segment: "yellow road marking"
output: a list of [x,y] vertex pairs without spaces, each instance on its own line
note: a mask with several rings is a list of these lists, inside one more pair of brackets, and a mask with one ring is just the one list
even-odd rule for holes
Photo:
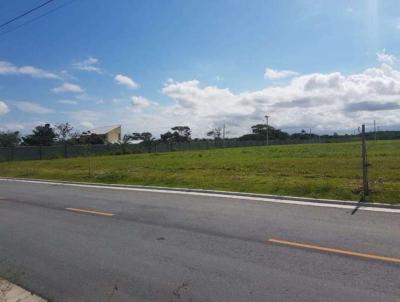
[[66,210],[77,212],[83,213],[87,213],[92,214],[106,216],[114,216],[114,214],[105,212],[96,211],[84,209],[74,208],[66,208]]
[[270,238],[272,239],[268,239],[269,242],[275,243],[292,246],[302,248],[315,250],[332,253],[340,254],[344,255],[360,257],[370,259],[379,260],[397,263],[400,263],[400,258],[395,258],[376,255],[356,252],[351,251],[320,246],[289,241],[276,239]]

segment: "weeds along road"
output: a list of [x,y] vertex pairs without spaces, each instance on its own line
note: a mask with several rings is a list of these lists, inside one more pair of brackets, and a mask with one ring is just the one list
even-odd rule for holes
[[89,187],[78,187],[61,185],[0,180],[0,276],[18,284],[52,301],[400,301],[400,213],[395,213],[359,210],[352,214],[352,209],[273,203],[264,201],[208,196]]

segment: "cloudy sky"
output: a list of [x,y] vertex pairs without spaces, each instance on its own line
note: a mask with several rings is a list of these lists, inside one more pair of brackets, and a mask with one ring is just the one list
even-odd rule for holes
[[[79,130],[113,124],[122,124],[125,132],[150,131],[157,135],[176,125],[190,125],[195,136],[203,136],[210,129],[226,123],[230,136],[245,133],[252,124],[263,122],[263,115],[268,114],[272,125],[291,132],[310,128],[319,133],[352,132],[362,123],[371,124],[375,119],[382,129],[400,129],[400,1],[360,0],[356,1],[294,0],[202,0],[122,0],[114,1],[92,0],[57,0],[23,19],[0,28],[0,130],[18,130],[24,133],[30,132],[33,126],[42,123],[70,122]],[[44,0],[4,1],[0,4],[0,24],[44,2]]]

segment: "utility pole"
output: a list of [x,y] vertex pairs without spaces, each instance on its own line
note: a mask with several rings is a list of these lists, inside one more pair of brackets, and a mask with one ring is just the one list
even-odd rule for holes
[[269,145],[269,116],[267,115],[265,115],[266,121],[266,144]]
[[361,131],[362,140],[362,158],[363,178],[363,184],[362,201],[366,201],[369,194],[368,174],[368,167],[367,152],[366,148],[365,131],[365,126],[363,123],[362,128],[362,133]]
[[376,126],[376,122],[374,119],[374,139],[376,142],[377,138]]

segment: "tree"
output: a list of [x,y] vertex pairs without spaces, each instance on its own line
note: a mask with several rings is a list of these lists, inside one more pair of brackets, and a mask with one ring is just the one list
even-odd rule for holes
[[169,131],[165,133],[160,135],[161,141],[166,142],[170,142],[174,141],[174,134],[171,132]]
[[[269,138],[274,139],[285,139],[289,138],[289,134],[279,129],[275,128],[272,126],[268,126],[268,132]],[[265,124],[258,124],[251,127],[252,129],[253,134],[259,134],[264,136],[265,139],[267,132],[267,125]]]
[[124,145],[129,143],[132,139],[131,135],[127,134],[125,134],[120,142],[121,145]]
[[217,140],[221,139],[222,131],[222,129],[220,128],[215,128],[211,130],[205,134],[210,137],[212,137],[216,140]]
[[0,147],[12,147],[18,145],[20,142],[20,135],[18,131],[13,132],[9,131],[5,132],[0,132]]
[[318,135],[311,133],[307,133],[306,130],[302,129],[300,133],[293,133],[290,138],[302,140],[307,140],[313,138],[318,138]]
[[141,133],[133,133],[128,137],[133,140],[141,140],[145,142],[148,142],[152,140],[153,138],[152,134],[149,132],[143,132]]
[[132,139],[131,135],[127,134],[125,134],[122,139],[122,140],[119,141],[118,144],[121,148],[122,154],[126,154],[128,153],[128,149],[129,143]]
[[80,137],[79,139],[79,143],[82,144],[90,144],[94,145],[99,144],[104,144],[105,142],[105,141],[103,137],[99,135],[94,133],[88,134],[83,133]]
[[[239,136],[239,140],[266,140],[267,129],[267,125],[265,124],[256,124],[251,127],[252,131],[252,133],[251,134],[247,134],[240,137]],[[268,134],[270,139],[275,140],[283,140],[288,139],[290,135],[286,132],[283,131],[279,129],[277,129],[272,126],[268,126]]]
[[28,135],[22,138],[24,146],[25,145],[38,145],[45,146],[52,145],[54,142],[57,136],[50,124],[45,124],[44,126],[42,125],[36,126],[33,130],[31,135]]
[[191,140],[191,131],[190,127],[186,126],[176,126],[170,129],[175,132],[173,132],[173,133],[175,141],[180,142],[187,142]]
[[[266,135],[267,131],[267,125],[265,124],[257,124],[252,126],[251,125],[252,133],[255,134],[261,134]],[[273,127],[269,126],[270,129]]]
[[73,128],[68,122],[66,123],[55,124],[55,131],[59,140],[63,142],[66,142],[68,138],[70,138],[72,135]]
[[80,132],[76,131],[74,131],[74,132],[70,134],[68,140],[67,138],[67,143],[70,144],[74,145],[76,144],[80,144],[80,138],[82,134]]

